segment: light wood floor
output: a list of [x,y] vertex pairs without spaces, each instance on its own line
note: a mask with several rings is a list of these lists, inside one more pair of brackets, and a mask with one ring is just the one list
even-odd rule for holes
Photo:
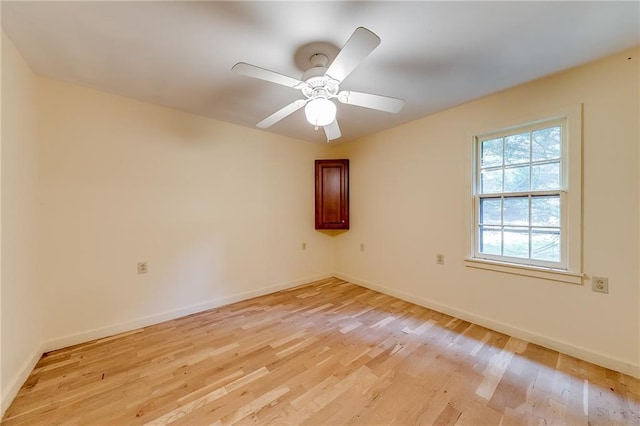
[[336,279],[329,279],[130,332],[45,354],[6,413],[2,424],[182,424],[358,424],[367,425],[412,424],[518,425],[537,424],[588,425],[603,424],[640,424],[640,384],[638,380],[475,325]]

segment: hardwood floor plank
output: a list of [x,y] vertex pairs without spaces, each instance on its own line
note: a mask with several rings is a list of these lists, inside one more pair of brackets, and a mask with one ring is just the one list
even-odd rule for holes
[[313,283],[44,354],[2,419],[2,425],[79,424],[103,425],[300,424],[406,425],[411,424],[497,424],[640,425],[640,384],[638,380],[483,327],[333,278]]

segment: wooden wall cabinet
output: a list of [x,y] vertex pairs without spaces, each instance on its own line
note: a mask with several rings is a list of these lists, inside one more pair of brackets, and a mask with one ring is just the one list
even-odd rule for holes
[[349,159],[341,159],[337,160],[315,160],[315,178],[316,182],[315,191],[315,228],[321,230],[342,230],[349,229]]

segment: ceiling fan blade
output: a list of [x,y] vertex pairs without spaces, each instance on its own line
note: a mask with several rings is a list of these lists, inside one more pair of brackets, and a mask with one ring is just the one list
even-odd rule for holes
[[345,104],[354,105],[383,111],[393,113],[399,112],[403,107],[405,102],[401,99],[378,95],[352,91],[343,91],[338,94],[338,100]]
[[328,141],[336,139],[341,137],[341,133],[340,128],[338,124],[337,119],[333,119],[335,120],[331,123],[325,126],[323,126],[327,140]]
[[343,81],[360,63],[368,55],[380,44],[380,38],[374,33],[363,27],[358,27],[354,32],[326,71],[326,74],[339,82]]
[[252,65],[242,62],[235,64],[232,68],[232,70],[240,74],[259,79],[294,88],[300,88],[300,86],[305,84],[297,79],[272,71]]
[[270,127],[291,114],[304,106],[308,101],[300,99],[293,102],[282,108],[260,122],[256,125],[258,128],[262,128],[264,129]]

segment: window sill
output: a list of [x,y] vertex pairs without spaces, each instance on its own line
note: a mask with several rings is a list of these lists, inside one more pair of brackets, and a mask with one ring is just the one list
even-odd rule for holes
[[554,269],[505,263],[480,259],[473,259],[469,258],[465,260],[465,266],[472,268],[481,269],[511,274],[550,280],[582,285],[583,274]]

